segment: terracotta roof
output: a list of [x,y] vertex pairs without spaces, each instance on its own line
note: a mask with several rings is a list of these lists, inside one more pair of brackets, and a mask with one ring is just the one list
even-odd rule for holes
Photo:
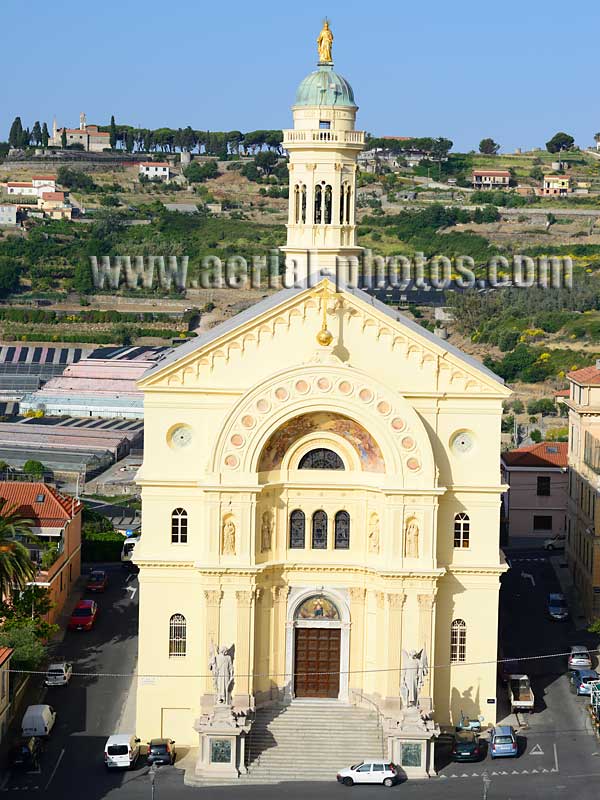
[[167,167],[169,166],[168,162],[142,162],[141,161],[140,166],[151,167]]
[[564,390],[555,391],[553,394],[554,397],[569,397],[570,395],[570,390],[568,389],[562,389]]
[[[81,510],[82,506],[80,502],[60,493],[52,487],[40,482],[0,481],[0,499],[6,500],[5,508],[16,509],[25,517],[41,523],[52,521],[68,522]],[[40,502],[39,497],[44,497]]]
[[569,181],[570,180],[569,176],[567,176],[556,174],[547,174],[549,175],[544,175],[544,180]]
[[8,182],[6,185],[10,187],[24,187],[33,188],[33,186],[32,182]]
[[64,192],[42,192],[42,200],[64,200],[65,194]]
[[473,170],[473,176],[483,176],[485,175],[503,177],[510,177],[510,172],[506,170]]
[[0,647],[0,665],[4,663],[12,654],[13,653],[13,649],[8,647]]
[[540,442],[540,443],[506,452],[502,454],[502,459],[505,464],[510,467],[519,467],[540,468],[557,467],[566,468],[568,465],[568,442]]
[[56,181],[56,176],[54,175],[33,175],[31,180],[49,180]]
[[595,366],[589,366],[567,373],[567,378],[577,383],[585,385],[600,385],[600,370]]
[[[87,127],[89,128],[82,129],[78,128],[74,129],[65,129],[67,134],[71,133],[72,134],[78,133],[87,135],[96,136],[109,137],[110,134],[107,132],[101,132],[96,129],[94,129]],[[62,133],[62,128],[58,131]]]

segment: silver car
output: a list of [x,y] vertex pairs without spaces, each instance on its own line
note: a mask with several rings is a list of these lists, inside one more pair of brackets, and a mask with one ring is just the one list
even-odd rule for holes
[[586,646],[576,645],[571,646],[571,652],[568,658],[568,669],[575,669],[582,668],[589,669],[592,667],[592,663],[590,655]]

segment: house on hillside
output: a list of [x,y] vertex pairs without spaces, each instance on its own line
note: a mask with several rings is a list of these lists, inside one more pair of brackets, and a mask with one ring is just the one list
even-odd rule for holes
[[544,175],[543,180],[542,188],[538,190],[538,195],[545,196],[564,196],[568,194],[572,191],[571,186],[571,181],[568,175]]
[[508,484],[510,488],[503,498],[504,516],[508,523],[509,542],[511,537],[546,538],[565,535],[566,525],[568,472],[568,444],[564,442],[541,442],[537,444],[504,452],[501,457],[501,464],[503,483]]
[[18,208],[16,204],[2,204],[0,207],[0,226],[16,226],[18,223],[17,219],[18,217]]
[[56,176],[48,175],[34,175],[31,181],[26,181],[16,182],[10,181],[5,184],[5,190],[8,195],[14,195],[40,198],[44,192],[52,192],[56,191]]
[[141,162],[139,165],[139,176],[151,180],[155,180],[168,181],[170,176],[169,165],[167,162]]
[[493,170],[482,169],[478,170],[473,170],[472,177],[472,187],[477,190],[496,189],[504,189],[509,187],[511,176],[509,170]]
[[70,220],[72,217],[72,208],[66,200],[65,193],[55,191],[53,192],[43,192],[38,202],[38,208],[42,210],[44,214],[52,219],[65,219]]
[[5,509],[10,509],[33,521],[32,533],[36,541],[23,541],[39,570],[34,583],[48,589],[53,606],[47,617],[48,622],[53,623],[57,620],[70,593],[80,575],[81,569],[81,530],[82,504],[74,498],[62,494],[52,487],[40,482],[0,481],[0,499],[5,500]]

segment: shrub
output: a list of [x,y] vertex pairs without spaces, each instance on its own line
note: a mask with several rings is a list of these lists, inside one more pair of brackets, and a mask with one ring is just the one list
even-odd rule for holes
[[530,433],[530,437],[534,443],[538,443],[542,441],[542,437],[541,432],[537,429],[533,429]]

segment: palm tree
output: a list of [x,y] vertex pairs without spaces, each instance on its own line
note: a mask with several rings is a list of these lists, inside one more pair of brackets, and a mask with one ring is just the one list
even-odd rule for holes
[[15,507],[5,508],[6,500],[0,498],[0,599],[10,596],[15,589],[21,589],[36,576],[36,566],[32,561],[28,550],[18,539],[18,537],[31,537],[33,521],[22,516]]

